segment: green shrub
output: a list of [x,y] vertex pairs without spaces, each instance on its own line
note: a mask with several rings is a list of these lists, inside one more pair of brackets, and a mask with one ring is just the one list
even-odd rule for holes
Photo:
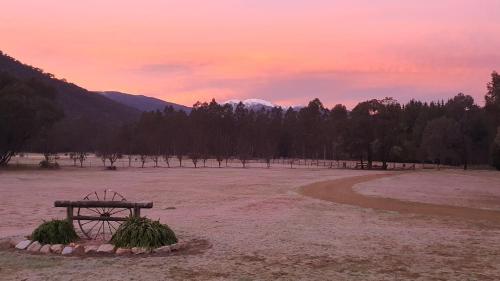
[[147,218],[141,217],[142,218],[133,217],[129,217],[118,229],[111,239],[111,243],[118,247],[124,247],[129,248],[134,247],[155,248],[176,243],[177,239],[173,231],[166,225],[162,224],[158,221],[153,221]]
[[73,225],[66,220],[52,220],[43,223],[35,229],[32,235],[32,240],[38,241],[42,244],[67,244],[76,241],[78,237],[73,227]]

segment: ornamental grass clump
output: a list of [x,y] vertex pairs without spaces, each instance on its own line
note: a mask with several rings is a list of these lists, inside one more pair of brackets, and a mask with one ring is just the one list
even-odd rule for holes
[[75,241],[79,238],[73,227],[73,225],[66,220],[58,220],[54,219],[54,220],[44,222],[33,231],[32,236],[32,240],[40,242],[42,244],[67,244]]
[[111,239],[111,243],[118,247],[130,248],[135,247],[141,247],[150,249],[172,244],[177,243],[177,239],[173,231],[166,225],[162,224],[158,221],[154,221],[150,219],[142,217],[129,217],[117,230]]

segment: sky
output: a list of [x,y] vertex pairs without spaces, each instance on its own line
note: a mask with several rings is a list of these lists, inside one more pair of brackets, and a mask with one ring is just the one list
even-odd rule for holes
[[493,70],[500,70],[500,0],[430,0],[412,1],[390,0],[302,0],[228,0],[194,1],[190,0],[168,1],[88,0],[84,1],[34,0],[2,0],[0,18],[0,50],[28,64],[38,67],[90,90],[112,90],[151,96],[186,105],[192,105],[197,101],[260,98],[285,106],[304,105],[317,96],[328,108],[340,103],[352,107],[358,102],[375,98],[393,97],[401,102],[406,102],[412,98],[428,101],[446,99],[460,92],[473,96],[478,104],[483,105],[486,85]]

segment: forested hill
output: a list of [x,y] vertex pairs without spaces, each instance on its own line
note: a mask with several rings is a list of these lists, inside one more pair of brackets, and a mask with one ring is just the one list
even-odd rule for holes
[[25,149],[29,151],[33,150],[54,151],[52,150],[64,151],[68,151],[76,148],[81,149],[94,149],[100,140],[102,140],[110,131],[126,124],[132,123],[139,119],[141,112],[138,110],[114,101],[96,93],[87,90],[63,79],[56,79],[53,74],[45,72],[41,69],[25,64],[5,54],[0,51],[0,71],[21,80],[35,79],[54,89],[55,95],[55,102],[63,111],[64,117],[42,135],[32,139]]
[[0,51],[0,71],[3,71],[19,79],[24,80],[32,78],[38,79],[56,90],[56,99],[62,108],[65,116],[62,122],[68,122],[72,120],[80,120],[84,119],[102,124],[114,124],[127,123],[138,119],[140,115],[140,111],[107,98],[103,96],[89,91],[74,84],[68,82],[63,79],[56,79],[51,73],[46,73],[41,69],[25,64],[5,54]]

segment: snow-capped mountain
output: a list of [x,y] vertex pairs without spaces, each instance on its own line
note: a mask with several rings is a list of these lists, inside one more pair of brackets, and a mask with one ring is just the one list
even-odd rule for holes
[[232,99],[221,103],[224,104],[229,104],[233,106],[234,109],[241,101],[247,108],[251,109],[258,110],[262,108],[269,109],[275,107],[276,105],[271,102],[265,100],[259,99],[246,99],[244,100]]

